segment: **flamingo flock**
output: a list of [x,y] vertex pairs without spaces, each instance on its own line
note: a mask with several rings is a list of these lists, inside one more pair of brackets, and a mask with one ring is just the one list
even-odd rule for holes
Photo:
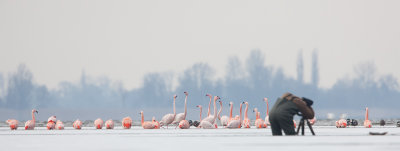
[[[168,128],[169,125],[173,125],[177,128],[184,129],[188,129],[193,126],[204,129],[214,129],[218,128],[217,119],[219,120],[219,124],[224,128],[232,129],[243,128],[251,128],[251,121],[248,116],[249,102],[241,102],[239,106],[239,114],[233,117],[234,102],[229,102],[229,116],[225,115],[221,115],[223,107],[223,103],[218,95],[213,97],[210,93],[205,95],[210,98],[207,115],[203,120],[202,117],[202,105],[196,105],[199,109],[199,121],[193,121],[187,119],[188,92],[184,92],[185,96],[184,107],[184,112],[176,114],[176,103],[177,95],[173,95],[173,113],[165,114],[159,122],[154,116],[151,121],[144,121],[144,111],[140,111],[141,125],[143,129],[153,129]],[[254,122],[254,126],[259,129],[266,128],[270,125],[269,120],[269,107],[268,98],[264,98],[263,100],[266,104],[265,120],[262,119],[258,108],[253,108],[253,112],[256,118]],[[61,120],[57,120],[56,116],[50,116],[47,121],[46,128],[49,130],[64,130],[64,125]],[[105,123],[100,117],[94,121],[94,127],[101,130],[104,126],[107,129],[114,129],[115,125],[113,120],[109,119]],[[32,119],[25,122],[25,130],[34,130],[35,126],[35,116],[39,112],[34,108],[31,113],[32,115]],[[124,117],[121,122],[123,129],[130,129],[132,126],[132,117]],[[11,130],[17,130],[19,122],[14,119],[8,119],[6,122],[9,126]],[[344,128],[348,126],[346,120],[341,119],[335,122],[337,128]],[[371,128],[372,124],[368,117],[368,108],[366,108],[364,127]],[[73,128],[78,130],[82,129],[82,122],[78,119],[72,123]],[[311,125],[315,123],[316,119],[309,119]],[[244,113],[244,117],[242,117],[242,109],[244,104],[245,106]],[[217,100],[219,104],[219,110],[217,113]],[[213,113],[211,113],[211,104],[213,104]],[[297,123],[294,121],[295,127]]]

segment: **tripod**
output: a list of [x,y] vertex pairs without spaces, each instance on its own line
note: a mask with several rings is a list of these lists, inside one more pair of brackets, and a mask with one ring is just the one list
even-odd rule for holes
[[300,123],[297,129],[297,136],[299,133],[299,131],[301,127],[302,135],[304,135],[304,128],[305,126],[304,127],[305,122],[303,121],[306,121],[308,126],[309,127],[312,134],[313,135],[315,135],[314,130],[313,132],[312,126],[308,120],[303,118],[303,116],[300,121]]

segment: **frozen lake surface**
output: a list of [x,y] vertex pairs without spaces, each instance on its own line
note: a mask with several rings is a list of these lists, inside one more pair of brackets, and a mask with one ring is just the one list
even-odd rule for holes
[[[265,129],[222,129],[224,128],[210,130],[193,128],[184,130],[171,127],[169,129],[145,130],[140,127],[135,127],[127,130],[117,127],[112,130],[97,130],[91,127],[85,127],[81,130],[75,130],[67,126],[65,130],[47,130],[43,127],[38,127],[31,131],[26,131],[21,127],[16,131],[12,131],[5,127],[0,127],[0,134],[1,150],[31,150],[44,151],[57,150],[57,151],[86,150],[143,150],[147,149],[156,150],[188,150],[192,151],[201,150],[283,150],[314,150],[318,151],[335,150],[393,150],[400,151],[400,128],[392,127],[381,127],[377,126],[369,129],[361,127],[357,127],[338,129],[332,126],[317,126],[313,128],[318,136],[311,136],[311,133],[306,128],[306,136],[277,137],[273,137],[269,128]],[[370,136],[368,132],[389,132],[384,136]]]

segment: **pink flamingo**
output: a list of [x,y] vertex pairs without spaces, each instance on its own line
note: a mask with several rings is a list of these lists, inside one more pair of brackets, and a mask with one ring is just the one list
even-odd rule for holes
[[369,112],[368,114],[368,106],[366,109],[365,119],[364,123],[364,127],[369,128],[373,127],[372,126],[371,122],[368,118],[369,114],[368,116]]
[[268,98],[264,98],[264,102],[265,101],[267,106],[266,111],[266,116],[264,121],[265,125],[268,125],[266,126],[270,125],[269,118],[269,107]]
[[221,117],[220,115],[222,111],[223,107],[222,108],[223,104],[222,106],[222,101],[218,101],[220,102],[220,110],[218,114],[218,117],[221,123],[221,125],[225,127],[226,126],[227,126],[229,119],[229,117],[225,115]]
[[214,98],[214,116],[209,116],[203,119],[202,121],[207,121],[211,123],[212,124],[214,124],[217,117],[217,111],[216,102],[219,98],[220,100],[220,97],[216,96]]
[[347,121],[344,119],[339,119],[339,120],[335,122],[337,128],[346,128],[347,126]]
[[198,108],[199,106],[200,112],[200,122],[198,126],[198,128],[209,129],[213,129],[217,128],[216,124],[212,124],[208,121],[206,121],[202,120],[202,116],[201,115],[202,111],[202,107],[201,105],[197,105]]
[[235,118],[232,117],[233,106],[233,102],[231,102],[229,103],[230,109],[230,111],[228,123]]
[[9,119],[5,122],[8,123],[11,130],[17,130],[18,126],[18,121],[14,119]]
[[154,116],[153,115],[152,122],[155,126],[155,129],[160,129],[160,123],[157,121],[156,120]]
[[57,120],[56,121],[56,116],[50,116],[48,119],[48,121],[47,125],[46,125],[48,130],[52,130],[55,129],[55,125],[57,124],[55,124]]
[[76,129],[81,129],[82,127],[82,123],[78,118],[75,122],[74,120],[73,127]]
[[314,125],[316,121],[316,118],[315,115],[313,119],[308,119],[311,125]]
[[[179,122],[185,119],[185,113],[178,113],[180,114],[177,114],[173,122],[171,123],[173,124],[177,124],[178,127],[178,124],[181,123]],[[185,96],[185,111],[186,113],[186,107],[187,103],[188,93],[186,92],[184,92]]]
[[248,102],[245,102],[246,107],[245,110],[245,114],[244,118],[243,123],[242,123],[244,128],[250,128],[250,119],[248,117],[248,113],[247,115],[248,111],[248,105],[249,107]]
[[260,113],[259,113],[257,108],[255,108],[254,107],[253,112],[255,112],[256,116],[255,124],[256,128],[266,128],[266,124],[264,122],[260,117]]
[[96,129],[102,129],[103,125],[103,120],[99,118],[94,121],[94,126],[95,124]]
[[210,115],[210,110],[212,99],[212,95],[208,94],[205,95],[208,96],[210,99],[208,107],[208,110],[207,117],[211,116]]
[[188,94],[189,93],[185,92],[186,97],[185,100],[185,109],[182,120],[180,121],[178,126],[180,126],[178,127],[182,129],[186,129],[190,128],[190,125],[188,121],[186,120],[185,120],[187,113],[187,98]]
[[155,129],[156,128],[156,124],[152,122],[144,121],[144,118],[143,111],[140,112],[141,116],[141,124],[144,129]]
[[176,116],[175,103],[175,101],[177,97],[177,95],[174,95],[173,106],[173,114],[168,114],[164,115],[160,122],[161,127],[162,126],[166,125],[168,129],[168,125],[172,123],[174,120]]
[[236,128],[241,128],[242,124],[242,118],[241,120],[242,112],[242,106],[244,103],[243,101],[240,105],[240,113],[239,120],[233,119],[229,122],[226,128],[231,128],[229,129]]
[[34,116],[35,111],[37,113],[39,112],[35,109],[33,109],[32,112],[32,120],[28,120],[25,124],[25,130],[33,130],[35,127],[35,114]]
[[110,119],[105,122],[106,129],[113,129],[114,128],[114,124],[113,120]]
[[132,124],[132,119],[130,117],[126,117],[122,119],[122,125],[124,129],[130,129]]
[[55,127],[57,130],[63,130],[64,129],[64,125],[62,121],[58,120],[57,121]]

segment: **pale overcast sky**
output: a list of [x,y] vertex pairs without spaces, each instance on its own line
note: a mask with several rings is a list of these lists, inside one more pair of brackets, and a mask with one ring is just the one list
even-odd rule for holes
[[89,77],[106,76],[114,80],[122,82],[126,88],[134,88],[140,86],[143,76],[149,72],[160,72],[173,71],[177,74],[197,62],[206,62],[217,70],[219,76],[224,75],[227,59],[231,56],[239,56],[243,62],[252,49],[259,49],[266,54],[266,64],[284,68],[285,74],[296,77],[296,62],[298,50],[302,49],[305,62],[306,82],[309,78],[311,53],[315,48],[319,50],[320,86],[328,88],[338,79],[352,74],[354,66],[362,62],[371,61],[376,64],[379,74],[392,74],[400,79],[400,71],[397,67],[400,63],[400,1],[378,0],[374,1],[368,0],[312,0],[302,1],[298,0],[288,1],[280,0],[272,1],[262,0],[258,1],[248,0],[239,1],[233,0],[201,0],[197,1],[187,0],[145,0],[141,1],[67,0],[63,1],[57,0],[0,0],[0,71],[5,75],[16,70],[18,64],[25,63],[33,73],[36,82],[54,88],[62,81],[78,81],[83,69]]

